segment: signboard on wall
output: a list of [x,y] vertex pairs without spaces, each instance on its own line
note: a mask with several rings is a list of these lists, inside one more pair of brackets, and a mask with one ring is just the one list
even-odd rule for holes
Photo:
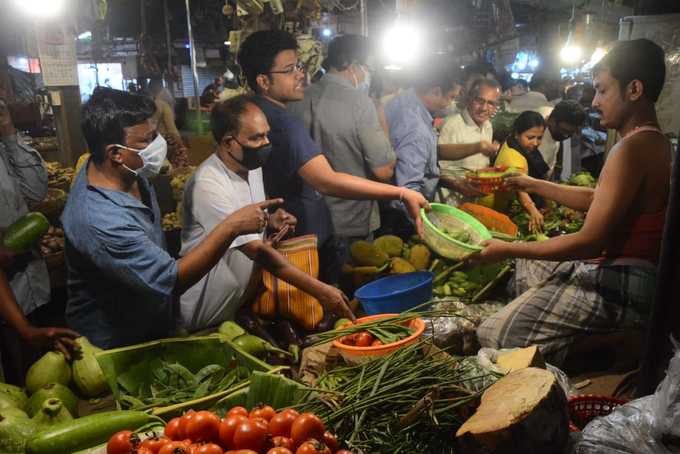
[[78,75],[75,42],[75,36],[64,27],[59,25],[42,27],[36,31],[39,58],[43,80],[45,86],[78,86]]

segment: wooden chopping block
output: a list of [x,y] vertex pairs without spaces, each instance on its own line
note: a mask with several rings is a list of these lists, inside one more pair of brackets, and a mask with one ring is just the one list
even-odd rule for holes
[[568,439],[568,410],[566,397],[554,376],[546,370],[531,367],[512,372],[500,379],[486,390],[482,396],[480,405],[475,413],[460,428],[456,434],[457,443],[461,454],[503,454],[507,453],[538,454],[563,453]]

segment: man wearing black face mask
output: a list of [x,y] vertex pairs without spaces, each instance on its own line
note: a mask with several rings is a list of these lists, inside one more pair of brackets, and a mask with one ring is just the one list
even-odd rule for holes
[[166,252],[159,207],[153,190],[146,177],[157,174],[165,157],[167,146],[150,119],[156,108],[151,99],[107,88],[97,88],[83,108],[83,132],[91,152],[91,157],[78,173],[62,217],[66,241],[65,249],[68,272],[68,298],[66,317],[70,325],[101,348],[112,348],[170,336],[174,330],[173,299],[192,286],[212,269],[239,235],[261,232],[266,224],[265,208],[282,203],[281,199],[251,204],[220,218],[192,250],[177,261]]
[[[271,152],[271,146],[267,137],[270,129],[265,115],[248,96],[238,96],[214,105],[211,115],[212,132],[218,144],[216,152],[202,163],[186,184],[183,205],[182,255],[190,253],[220,220],[246,205],[260,202],[265,199],[261,166],[266,163]],[[254,261],[274,275],[315,297],[326,310],[335,312],[341,317],[353,317],[348,307],[346,298],[340,290],[317,280],[299,270],[271,246],[264,242],[261,232],[240,236],[233,241],[226,252],[209,273],[181,296],[180,323],[190,332],[213,326],[232,317],[250,295],[246,290],[253,274]],[[293,216],[280,209],[268,218],[275,233],[294,228],[296,221]]]

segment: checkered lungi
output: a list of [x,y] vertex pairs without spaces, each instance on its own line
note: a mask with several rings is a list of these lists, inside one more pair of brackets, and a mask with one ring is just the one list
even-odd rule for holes
[[619,332],[623,329],[643,326],[649,315],[654,298],[657,271],[651,267],[615,264],[596,264],[579,261],[561,262],[533,261],[518,258],[516,266],[515,289],[520,296],[483,322],[476,331],[482,347],[499,348],[525,347],[534,344],[539,345],[547,361],[559,367],[564,363],[570,346],[577,340],[589,335]]

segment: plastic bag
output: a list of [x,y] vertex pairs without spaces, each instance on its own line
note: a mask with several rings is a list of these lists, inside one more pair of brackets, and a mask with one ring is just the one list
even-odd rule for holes
[[502,308],[502,304],[487,303],[468,305],[455,298],[438,300],[433,305],[433,309],[456,311],[460,313],[461,317],[446,317],[424,318],[426,329],[424,336],[432,336],[437,347],[444,349],[450,354],[469,355],[475,355],[479,347],[476,332],[477,327],[488,317]]
[[587,425],[582,433],[582,437],[573,450],[577,454],[629,453],[634,454],[680,454],[680,345],[673,341],[675,353],[670,362],[666,377],[659,385],[654,395],[635,400],[617,408],[608,416],[596,418]]
[[[478,363],[485,369],[502,374],[505,372],[499,368],[496,363],[497,358],[500,354],[505,353],[519,349],[520,348],[504,349],[497,350],[490,348],[481,348],[477,354]],[[560,369],[552,365],[546,363],[546,369],[553,374],[567,397],[570,397],[578,394],[578,391],[572,387],[568,376]]]

